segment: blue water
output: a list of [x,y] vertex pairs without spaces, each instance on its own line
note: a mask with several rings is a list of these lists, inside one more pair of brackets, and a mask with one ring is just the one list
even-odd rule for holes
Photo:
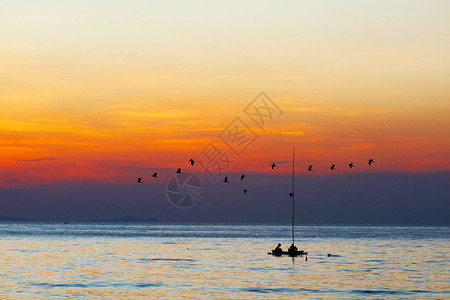
[[291,244],[291,228],[289,224],[180,224],[158,223],[0,223],[0,298],[12,299],[83,298],[111,299],[124,298],[202,299],[207,298],[230,299],[264,299],[268,298],[287,299],[450,299],[450,267],[449,245],[450,231],[448,226],[401,226],[319,225],[297,224],[296,229],[296,245],[309,253],[307,258],[274,257],[266,253],[279,242],[286,248]]

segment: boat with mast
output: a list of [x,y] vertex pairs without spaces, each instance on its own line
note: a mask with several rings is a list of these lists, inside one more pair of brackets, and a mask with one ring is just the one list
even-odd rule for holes
[[[295,246],[295,180],[294,178],[295,176],[295,147],[293,147],[292,169],[292,192],[288,194],[292,199],[292,245]],[[267,253],[272,255],[277,256],[287,255],[293,257],[307,255],[308,253],[303,250],[297,250],[296,247],[294,248],[295,250],[291,250],[291,248],[287,251],[272,250],[272,251]]]

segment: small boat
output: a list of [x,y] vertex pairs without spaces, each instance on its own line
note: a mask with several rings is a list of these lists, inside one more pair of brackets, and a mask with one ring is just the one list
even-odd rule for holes
[[277,256],[281,256],[286,255],[292,257],[294,257],[306,255],[309,253],[307,252],[302,251],[304,250],[299,250],[294,253],[294,252],[287,251],[275,252],[273,249],[272,251],[267,253],[270,255]]
[[[292,192],[288,194],[292,199],[292,245],[295,245],[295,236],[294,232],[295,218],[295,202],[294,185],[295,163],[295,147],[293,148],[292,175]],[[294,257],[306,255],[306,261],[307,259],[307,255],[308,253],[302,250],[298,250],[294,247],[293,251],[279,251],[282,249],[274,250],[273,250],[267,253],[270,255],[277,256],[281,256],[286,255],[292,257]]]

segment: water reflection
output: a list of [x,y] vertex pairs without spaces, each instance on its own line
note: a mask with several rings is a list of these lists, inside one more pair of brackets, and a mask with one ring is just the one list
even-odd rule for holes
[[[202,299],[210,296],[236,299],[299,298],[332,299],[391,298],[449,298],[448,283],[449,267],[448,242],[440,227],[435,230],[401,227],[372,227],[368,228],[351,226],[337,227],[299,228],[300,232],[306,231],[315,237],[302,237],[300,241],[303,248],[309,251],[308,262],[302,257],[297,257],[294,263],[290,257],[275,257],[266,254],[275,242],[290,243],[284,225],[193,225],[151,224],[73,224],[62,226],[58,224],[0,224],[1,245],[0,296],[15,298],[79,298],[86,297],[115,298],[119,297],[192,298]],[[416,239],[400,237],[403,233],[416,230]],[[328,238],[330,231],[334,233],[333,238]]]

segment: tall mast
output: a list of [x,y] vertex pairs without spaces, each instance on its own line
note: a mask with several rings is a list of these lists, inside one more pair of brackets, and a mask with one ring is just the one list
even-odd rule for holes
[[292,171],[292,242],[294,245],[294,232],[295,214],[295,198],[294,185],[294,181],[295,163],[295,145],[293,148]]

